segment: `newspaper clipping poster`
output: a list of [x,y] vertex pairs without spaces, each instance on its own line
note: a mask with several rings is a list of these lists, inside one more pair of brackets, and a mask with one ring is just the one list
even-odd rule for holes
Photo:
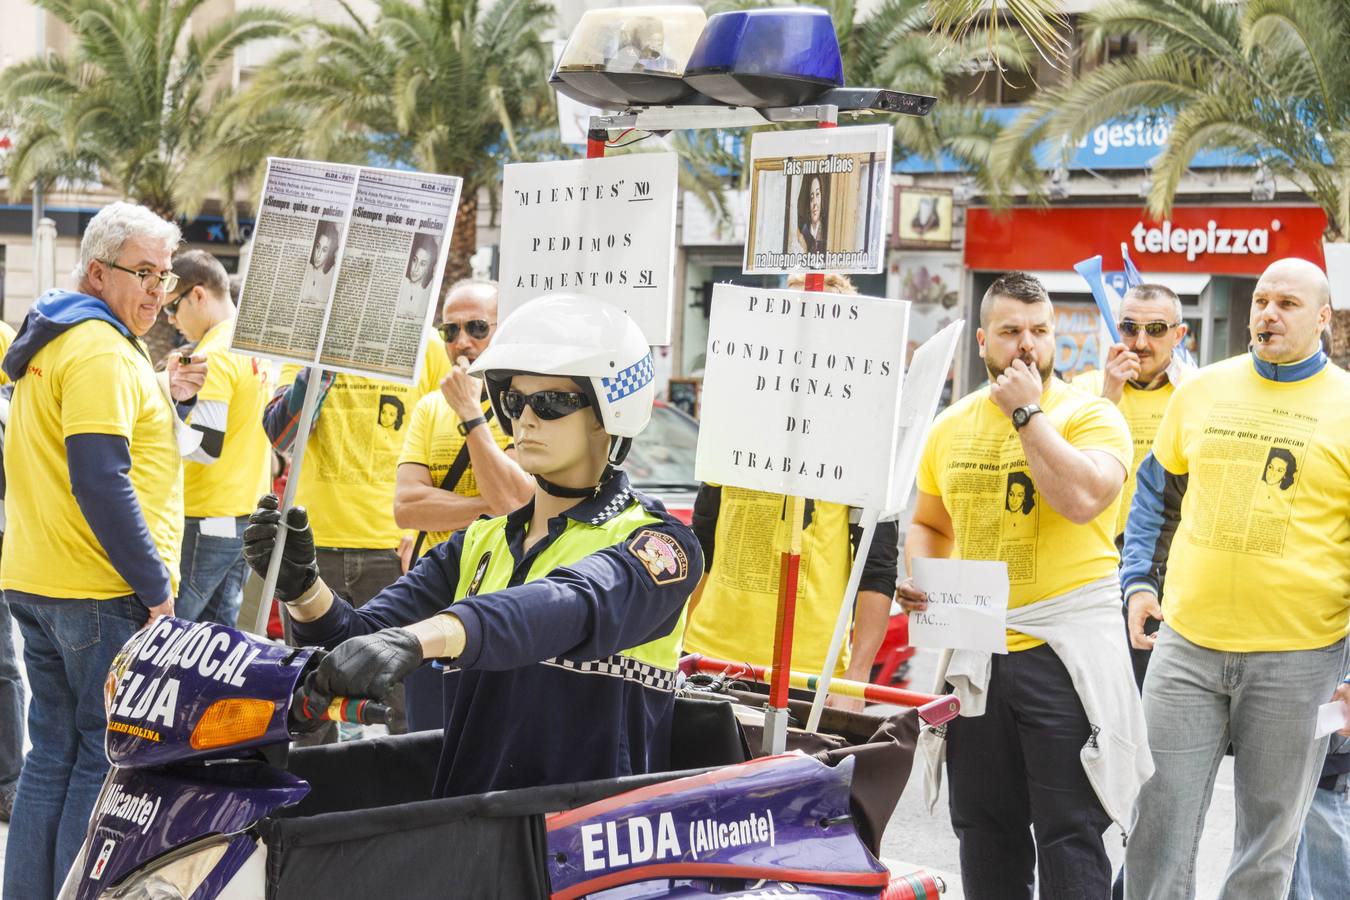
[[422,354],[425,330],[434,316],[462,179],[445,176],[361,168],[344,249],[319,362],[329,368],[412,382]]
[[354,198],[358,170],[354,167],[276,158],[269,160],[253,236],[253,245],[245,283],[242,287],[232,349],[284,361],[311,363],[316,360],[333,288],[344,233]]
[[644,153],[617,157],[554,162],[512,164],[505,167],[501,229],[499,315],[502,320],[530,299],[557,291],[581,293],[616,305],[631,316],[652,346],[670,344],[673,300],[678,159],[674,153]]
[[287,159],[270,159],[247,274],[242,290],[232,349],[284,361],[311,365],[412,384],[421,360],[425,332],[433,317],[461,188],[461,178]]
[[882,271],[889,218],[892,127],[888,125],[757,133],[752,141],[750,217],[743,268],[746,273],[763,274],[820,271],[851,273],[874,273]]
[[714,288],[695,472],[697,480],[877,509],[886,506],[894,465],[902,373],[895,349],[905,344],[908,302],[839,294],[740,287],[721,283]]

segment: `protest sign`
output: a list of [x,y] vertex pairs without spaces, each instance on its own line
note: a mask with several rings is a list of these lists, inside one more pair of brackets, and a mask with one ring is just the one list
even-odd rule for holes
[[850,295],[741,287],[721,283],[714,288],[695,475],[699,480],[866,507],[882,508],[887,500],[897,433],[900,381],[897,347],[904,347],[909,303]]
[[661,153],[555,162],[515,164],[505,166],[501,235],[499,317],[504,319],[524,303],[546,293],[566,291],[584,294],[620,306],[638,325],[651,345],[669,345],[674,297],[674,256],[678,162],[675,153]]
[[1007,653],[1006,622],[1009,586],[1006,562],[947,559],[917,558],[912,561],[912,579],[927,595],[928,606],[925,611],[911,613],[909,617],[909,641],[912,646],[945,649],[970,649],[1002,654]]
[[758,133],[752,138],[749,231],[745,246],[744,269],[745,273],[779,273],[820,271],[848,273],[874,273],[882,271],[891,193],[889,182],[892,138],[891,125]]
[[890,498],[885,508],[888,513],[897,513],[905,508],[915,481],[921,455],[947,381],[947,376],[964,327],[964,320],[959,320],[948,325],[928,340],[915,351],[904,379],[899,418],[899,436]]
[[461,188],[460,178],[286,159],[270,158],[231,350],[406,383],[415,381],[426,331],[433,317]]

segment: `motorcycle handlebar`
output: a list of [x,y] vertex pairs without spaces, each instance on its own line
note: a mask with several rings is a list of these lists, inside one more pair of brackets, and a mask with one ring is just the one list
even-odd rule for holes
[[325,720],[367,725],[376,724],[388,724],[391,717],[391,708],[387,705],[373,700],[344,697],[334,697],[326,709],[315,709],[310,703],[310,699],[307,693],[301,692],[292,708],[293,715],[304,721]]

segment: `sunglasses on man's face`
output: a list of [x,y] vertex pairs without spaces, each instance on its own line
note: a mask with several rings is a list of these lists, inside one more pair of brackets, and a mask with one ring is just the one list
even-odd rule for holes
[[1117,323],[1120,333],[1127,337],[1135,337],[1142,329],[1149,338],[1160,338],[1177,325],[1159,320],[1141,323],[1126,319]]
[[536,416],[542,420],[555,420],[569,415],[590,405],[590,399],[583,393],[548,390],[528,394],[512,389],[507,389],[501,393],[500,402],[508,417],[514,420],[520,419],[527,405],[532,409]]
[[180,292],[170,301],[164,304],[163,309],[167,315],[176,317],[180,305],[183,301],[192,291],[196,286],[191,284],[188,288]]
[[[462,325],[462,330],[475,340],[481,340],[487,337],[491,329],[496,324],[486,320],[476,319],[467,321]],[[456,341],[461,331],[461,325],[456,322],[445,322],[436,327],[445,342],[450,343]]]

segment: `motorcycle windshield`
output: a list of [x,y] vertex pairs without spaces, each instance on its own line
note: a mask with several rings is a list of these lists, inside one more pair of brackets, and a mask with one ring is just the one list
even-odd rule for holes
[[240,750],[288,741],[287,716],[292,694],[312,650],[288,648],[221,625],[164,617],[132,637],[115,657],[105,685],[105,704],[108,722],[104,748],[114,765],[129,767],[158,766],[187,759],[237,755]]

